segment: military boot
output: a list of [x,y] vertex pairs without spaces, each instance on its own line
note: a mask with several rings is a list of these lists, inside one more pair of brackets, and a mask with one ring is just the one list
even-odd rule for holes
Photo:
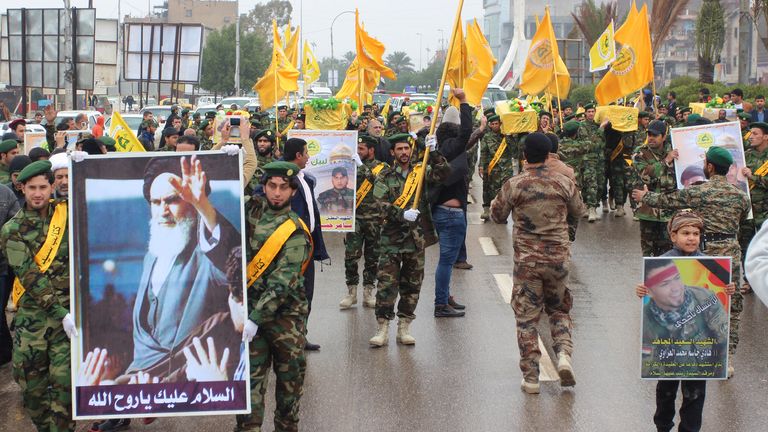
[[363,306],[369,308],[375,308],[376,302],[376,297],[374,293],[375,289],[373,285],[364,285],[363,302]]
[[590,223],[595,222],[598,218],[596,210],[596,208],[591,208],[589,209],[588,218],[588,222]]
[[490,214],[489,207],[483,206],[483,211],[480,217],[483,221],[488,221],[486,220],[490,219]]
[[540,392],[540,384],[537,382],[529,382],[524,379],[523,378],[521,385],[521,390],[528,394],[539,394]]
[[616,205],[614,200],[613,197],[610,197],[608,200],[608,205],[611,211],[616,210]]
[[614,216],[618,218],[619,217],[624,217],[625,215],[625,211],[623,206],[621,206],[617,208],[615,213]]
[[416,342],[415,338],[410,334],[409,327],[412,319],[404,318],[399,318],[398,323],[397,337],[396,338],[397,342],[404,345],[414,345]]
[[560,383],[562,387],[570,387],[576,384],[572,366],[571,361],[571,356],[562,352],[558,354],[557,372],[560,378]]
[[357,303],[357,285],[348,285],[348,294],[341,301],[339,305],[340,309],[346,309],[350,308]]
[[384,346],[388,344],[388,327],[389,321],[385,318],[377,318],[378,326],[376,335],[369,340],[369,344],[374,347],[380,347]]
[[604,213],[608,213],[610,211],[607,199],[603,199],[601,205],[602,203],[602,210]]

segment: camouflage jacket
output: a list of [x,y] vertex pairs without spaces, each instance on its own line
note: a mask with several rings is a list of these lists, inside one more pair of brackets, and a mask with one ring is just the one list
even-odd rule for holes
[[622,137],[624,146],[622,153],[625,159],[631,159],[636,149],[645,144],[647,136],[647,129],[639,125],[636,131],[629,132],[625,132]]
[[354,208],[355,192],[353,189],[347,187],[341,190],[333,188],[323,191],[318,195],[316,200],[321,211],[327,211],[336,212],[340,211],[345,212],[349,211]]
[[[356,187],[358,191],[362,183],[366,180],[370,182],[372,186],[375,186],[376,182],[381,180],[383,172],[389,168],[386,163],[373,159],[363,161],[363,165],[357,168]],[[379,204],[374,197],[373,188],[371,189],[361,202],[358,204],[355,215],[356,219],[361,220],[377,220],[381,219],[381,209]],[[372,170],[381,164],[385,167],[380,171],[378,175],[373,174]]]
[[751,207],[746,194],[737,187],[729,183],[725,176],[715,175],[706,182],[683,189],[667,193],[656,193],[650,192],[645,195],[642,202],[653,207],[675,210],[691,208],[704,220],[704,233],[714,233],[730,235],[734,235],[734,240],[739,231],[740,223],[746,220]]
[[558,154],[561,160],[565,163],[578,171],[582,167],[585,157],[590,150],[591,145],[585,141],[577,139],[564,137],[560,141]]
[[605,157],[605,140],[603,131],[600,127],[600,125],[593,121],[584,121],[578,130],[577,139],[578,139],[590,144],[590,151],[585,156],[585,160],[590,161],[602,161]]
[[287,116],[284,120],[278,119],[277,124],[277,126],[279,130],[277,132],[281,133],[288,127],[292,120],[292,118],[288,117]]
[[[668,165],[663,161],[670,149],[665,146],[657,150],[652,149],[647,145],[643,145],[636,150],[633,156],[633,166],[638,182],[629,186],[633,188],[642,189],[643,185],[647,186],[650,192],[663,193],[674,192],[677,186],[674,165]],[[662,210],[646,203],[645,199],[643,204],[637,211],[637,217],[641,220],[650,221],[665,222],[669,220],[674,212],[668,209]]]
[[[303,284],[302,264],[309,258],[311,251],[310,237],[301,229],[297,229],[292,234],[258,280],[248,287],[248,318],[259,325],[281,316],[306,316],[308,312],[308,305]],[[287,206],[280,210],[272,210],[267,204],[265,197],[255,196],[248,199],[245,206],[246,218],[246,263],[250,262],[273,232],[286,220],[291,219],[299,226],[299,217]]]
[[200,150],[211,150],[214,145],[213,141],[209,138],[204,136],[204,134],[200,134],[199,136],[200,146]]
[[752,205],[753,215],[755,223],[758,229],[768,217],[768,175],[761,176],[754,174],[768,159],[768,148],[760,152],[755,149],[750,147],[745,153],[746,165],[752,171],[754,178],[749,181],[750,187],[750,197]]
[[1,163],[0,164],[0,184],[7,184],[11,182],[9,167],[8,166]]
[[42,273],[34,258],[47,238],[48,232],[55,206],[66,199],[57,199],[50,202],[47,215],[43,217],[35,210],[22,209],[0,229],[0,246],[5,252],[10,266],[26,290],[19,303],[19,310],[38,311],[46,313],[48,317],[60,322],[69,312],[69,295],[70,291],[69,270],[69,242],[67,227],[61,235],[63,236],[54,260],[45,273]]
[[[480,166],[484,173],[486,172],[490,164],[502,142],[505,137],[502,133],[495,133],[488,129],[480,141]],[[510,145],[510,139],[507,137],[507,146],[500,158],[493,169],[492,175],[502,172],[512,172],[513,168],[513,146]]]
[[256,157],[257,161],[256,169],[248,184],[246,187],[246,195],[250,195],[257,189],[259,185],[264,172],[263,170],[263,166],[275,160],[272,156],[262,156],[257,153]]
[[[373,194],[375,200],[379,203],[381,215],[384,219],[382,224],[380,246],[385,247],[392,247],[404,252],[413,252],[425,249],[425,229],[432,230],[430,208],[429,204],[426,199],[427,193],[427,188],[443,181],[450,175],[451,169],[445,158],[438,152],[430,152],[429,161],[426,172],[426,182],[418,208],[420,215],[416,222],[406,221],[403,217],[404,211],[411,208],[415,193],[402,208],[393,204],[401,195],[410,169],[406,172],[401,169],[399,165],[382,170],[374,187]],[[411,167],[421,164],[419,163],[411,162]]]
[[523,174],[511,178],[503,185],[498,196],[491,202],[491,217],[497,223],[503,223],[512,212],[514,230],[513,235],[514,259],[517,262],[531,261],[536,262],[566,262],[570,255],[570,244],[566,219],[569,215],[578,219],[586,211],[574,182],[562,174],[549,170],[544,163],[526,164]]

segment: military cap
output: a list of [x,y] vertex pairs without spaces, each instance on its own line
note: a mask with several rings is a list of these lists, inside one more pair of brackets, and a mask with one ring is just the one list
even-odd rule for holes
[[208,111],[205,113],[205,117],[211,119],[215,118],[216,114],[216,111]]
[[288,107],[285,105],[280,105],[276,108],[279,110],[287,110]]
[[550,112],[543,110],[539,112],[538,117],[541,118],[541,117],[546,115],[547,116],[552,117],[552,114]]
[[404,116],[400,116],[394,123],[394,124],[398,124],[407,122],[407,120]]
[[24,183],[28,180],[34,177],[51,171],[51,162],[47,160],[40,160],[29,164],[23,168],[17,178],[17,182]]
[[271,130],[267,129],[263,129],[265,130],[260,130],[255,133],[254,137],[254,141],[256,141],[260,138],[263,137],[267,138],[270,142],[274,143],[275,142],[275,138],[274,134]]
[[260,120],[257,116],[253,116],[249,119],[249,123],[254,126],[259,126],[260,124]]
[[687,126],[695,125],[701,117],[699,114],[692,114],[688,116],[686,123]]
[[197,119],[201,117],[200,113],[199,112],[195,112],[192,117],[194,118],[192,119]]
[[411,138],[410,134],[406,133],[399,133],[391,136],[388,139],[389,142],[394,145],[394,144],[404,142],[409,142],[410,137]]
[[18,155],[14,157],[9,166],[9,172],[14,173],[22,171],[25,167],[32,163],[32,159],[26,155]]
[[8,139],[1,142],[0,143],[0,153],[7,153],[12,150],[18,148],[18,141],[13,139]]
[[646,118],[650,118],[650,113],[649,113],[645,111],[641,111],[638,113],[638,117],[639,119]]
[[358,136],[358,143],[365,143],[369,148],[378,144],[378,138],[367,134],[362,134]]
[[158,126],[158,122],[154,120],[143,120],[141,124],[141,128],[145,129],[150,127],[151,126],[156,127]]
[[181,114],[184,115],[189,113],[190,111],[189,109],[185,108],[183,110],[182,108]]
[[571,120],[569,121],[568,121],[564,124],[563,129],[565,133],[570,135],[571,134],[578,130],[579,126],[580,128],[580,123],[576,121],[572,120]]
[[108,151],[115,151],[116,149],[115,147],[116,141],[112,138],[106,135],[101,136],[98,140],[104,144]]
[[764,122],[754,122],[749,125],[750,130],[752,128],[758,128],[762,130],[763,132],[768,133],[768,123]]
[[295,177],[299,171],[299,167],[295,164],[290,162],[282,161],[273,161],[263,166],[262,168],[264,172],[263,179],[267,179],[275,176],[288,178]]
[[[737,117],[742,120],[751,121],[752,119],[751,115],[749,113],[743,112],[741,112],[737,114]],[[751,125],[750,126],[751,128]]]
[[706,153],[706,161],[715,165],[723,167],[730,167],[733,163],[733,158],[729,151],[721,147],[716,146],[712,146]]
[[487,121],[488,123],[496,121],[500,121],[500,117],[499,116],[494,114],[494,115],[489,116],[487,117]]
[[483,111],[483,112],[486,117],[493,115],[495,115],[495,110],[494,108],[490,108]]
[[298,114],[296,120],[298,120],[305,121],[306,119],[306,115],[304,114]]
[[15,132],[9,131],[5,133],[4,133],[0,139],[0,141],[13,140],[20,143],[22,141]]
[[169,128],[165,128],[162,132],[162,136],[165,137],[169,136],[178,135],[180,134],[180,131],[174,128],[170,127]]
[[666,135],[667,127],[666,123],[660,120],[653,120],[649,125],[647,131],[649,134],[656,135]]
[[568,122],[569,121],[573,120],[576,116],[575,112],[574,114],[568,115],[564,117],[564,121]]
[[679,113],[683,114],[692,112],[692,109],[689,107],[683,107],[678,110]]
[[211,123],[207,120],[203,120],[199,125],[199,130],[203,130],[209,126],[210,124]]
[[362,107],[365,108],[363,109],[372,108],[372,105],[368,104],[366,104]]
[[583,108],[584,108],[585,111],[591,109],[595,109],[596,107],[596,105],[595,104],[590,102],[590,103],[585,104]]

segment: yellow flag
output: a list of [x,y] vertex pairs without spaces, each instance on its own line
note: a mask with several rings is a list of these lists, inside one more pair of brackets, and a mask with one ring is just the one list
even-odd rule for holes
[[[360,100],[358,83],[359,79],[359,63],[358,58],[355,58],[347,70],[345,79],[341,87],[334,98],[341,100],[347,98],[357,101],[361,105],[367,103],[367,98],[363,101]],[[372,93],[379,84],[381,75],[376,71],[364,69],[364,74],[363,89],[364,93]]]
[[131,128],[126,124],[124,120],[118,112],[114,111],[112,115],[109,134],[116,142],[115,147],[118,152],[143,152],[147,151],[139,141]]
[[600,71],[606,69],[616,58],[616,53],[614,35],[614,23],[612,19],[611,22],[603,33],[599,37],[589,51],[590,72]]
[[385,123],[387,121],[390,108],[391,104],[392,98],[388,98],[385,104],[381,110],[381,116],[385,119]]
[[497,61],[476,20],[467,25],[467,31],[465,44],[468,59],[463,88],[466,94],[467,102],[471,105],[477,106],[481,104],[482,97],[487,88],[488,84],[493,76],[493,71]]
[[298,25],[295,30],[291,34],[290,27],[290,22],[287,26],[285,40],[284,39],[285,47],[284,52],[290,63],[295,66],[298,65],[298,61],[299,29]]
[[298,91],[298,85],[297,81],[300,74],[295,65],[290,62],[282,48],[280,37],[278,33],[276,22],[273,19],[273,50],[272,61],[264,75],[257,82],[252,89],[258,93],[262,107],[271,107],[286,96],[287,92]]
[[615,39],[621,46],[616,59],[612,64],[610,69],[597,86],[595,90],[596,101],[601,105],[606,105],[618,99],[641,89],[654,79],[650,34],[648,20],[647,7],[645,3],[638,13],[634,4],[626,21],[615,34]]
[[[449,45],[450,58],[446,73],[446,84],[452,88],[464,88],[464,78],[469,68],[468,63],[467,48],[465,44],[462,26],[460,24],[453,34],[451,42]],[[450,104],[459,107],[459,101],[450,93],[448,97]]]
[[356,8],[355,14],[356,20],[355,32],[357,56],[359,63],[363,68],[378,71],[383,76],[392,80],[396,79],[395,73],[388,67],[384,63],[383,56],[385,49],[384,45],[379,41],[370,36],[363,28],[359,21],[359,14]]
[[534,36],[531,41],[531,45],[529,49],[523,74],[521,79],[520,88],[524,93],[531,94],[539,94],[547,88],[554,77],[556,59],[559,55],[548,8],[547,8]]
[[307,41],[304,42],[303,62],[303,78],[305,87],[317,81],[321,75],[319,64]]
[[571,78],[564,62],[558,54],[556,58],[555,69],[556,79],[553,78],[546,90],[547,93],[563,99],[567,98],[571,87]]

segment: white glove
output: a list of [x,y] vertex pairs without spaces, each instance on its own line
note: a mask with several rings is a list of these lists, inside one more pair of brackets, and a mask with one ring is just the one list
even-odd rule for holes
[[435,151],[436,149],[437,144],[437,140],[435,135],[428,135],[425,140],[425,147],[431,152]]
[[415,222],[420,214],[419,210],[415,209],[409,209],[404,212],[403,216],[405,220],[411,222]]
[[353,159],[357,167],[359,167],[363,165],[363,163],[361,159],[360,158],[359,154],[355,152],[354,154],[353,152]]
[[67,313],[65,317],[63,318],[62,323],[65,332],[70,339],[74,337],[78,337],[78,334],[75,323],[70,313]]
[[418,138],[417,134],[415,132],[411,131],[410,133],[409,131],[409,135],[415,140]]
[[82,162],[85,158],[85,156],[89,154],[88,153],[83,151],[75,151],[77,150],[70,152],[71,157],[74,162]]
[[257,324],[250,320],[246,320],[243,330],[243,335],[242,340],[244,341],[251,342],[257,333],[258,328]]
[[228,144],[221,147],[221,151],[225,153],[230,156],[236,156],[238,155],[240,151],[240,147],[236,145],[232,144]]

